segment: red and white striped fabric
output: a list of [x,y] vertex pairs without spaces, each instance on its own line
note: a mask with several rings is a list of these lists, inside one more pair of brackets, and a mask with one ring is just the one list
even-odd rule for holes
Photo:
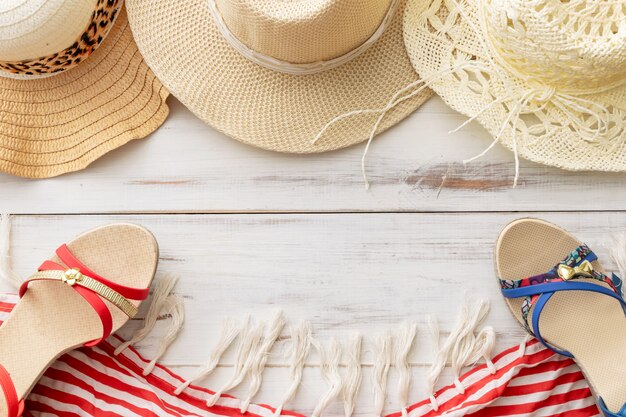
[[[177,397],[173,392],[184,380],[163,366],[157,366],[149,376],[142,376],[142,371],[149,362],[130,347],[116,357],[113,352],[121,342],[120,338],[112,337],[95,348],[83,348],[64,355],[48,369],[27,399],[24,416],[60,416],[65,417],[98,416],[148,417],[191,416],[205,417],[222,416],[240,416],[240,400],[225,395],[214,407],[207,408],[205,404],[213,391],[192,385]],[[523,353],[518,346],[507,350],[496,356],[493,361],[498,371],[492,375],[485,365],[475,367],[460,378],[465,392],[461,394],[454,384],[437,391],[438,411],[433,410],[429,399],[409,407],[409,417],[472,416],[489,417],[494,416],[588,417],[600,415],[582,373],[572,360],[556,355],[534,341],[528,343]],[[0,295],[0,321],[6,320],[17,299],[12,295]],[[274,408],[266,405],[251,405],[246,415],[250,417],[273,417]],[[299,414],[284,411],[283,415],[300,417]],[[388,417],[400,417],[402,413],[395,413]]]
[[[409,417],[459,416],[484,417],[516,416],[551,417],[563,416],[572,417],[601,416],[590,389],[579,367],[570,359],[554,353],[534,340],[527,343],[525,350],[517,346],[504,351],[492,359],[497,371],[492,375],[485,365],[477,366],[462,376],[460,380],[464,388],[464,393],[460,393],[458,388],[453,384],[440,389],[436,395],[439,406],[437,411],[433,411],[429,399],[409,407]],[[401,414],[397,413],[388,417],[400,417]]]

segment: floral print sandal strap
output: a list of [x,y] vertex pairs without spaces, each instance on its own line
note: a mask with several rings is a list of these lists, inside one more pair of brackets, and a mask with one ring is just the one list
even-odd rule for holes
[[[571,353],[555,348],[544,340],[539,330],[539,318],[545,305],[555,292],[575,290],[603,293],[617,299],[622,305],[626,315],[626,303],[621,294],[622,280],[614,274],[610,277],[593,269],[592,262],[597,261],[597,256],[585,243],[575,249],[557,265],[545,273],[517,280],[499,279],[502,294],[507,298],[524,298],[521,309],[524,327],[532,335],[548,348],[564,356],[573,357]],[[574,285],[574,280],[592,279],[608,285],[609,289],[595,284],[579,282]],[[528,322],[532,311],[532,323]]]
[[626,417],[626,303],[622,294],[622,280],[613,274],[607,272],[598,258],[587,245],[560,227],[542,220],[525,218],[513,221],[503,229],[496,243],[496,255],[495,264],[498,284],[509,308],[515,319],[548,348],[560,354],[573,358],[584,374],[598,400],[598,406],[607,417]]

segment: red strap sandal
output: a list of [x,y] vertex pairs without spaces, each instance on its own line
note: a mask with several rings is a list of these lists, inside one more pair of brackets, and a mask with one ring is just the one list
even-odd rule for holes
[[15,387],[7,370],[0,364],[0,384],[5,398],[7,411],[7,416],[11,417],[15,416],[17,417],[21,416],[24,410],[24,400],[19,400]]
[[82,346],[95,346],[109,336],[137,314],[139,303],[147,298],[150,286],[158,261],[158,246],[152,234],[139,226],[124,224],[114,224],[90,231],[78,237],[68,244],[58,248],[54,257],[42,263],[37,272],[22,284],[19,293],[21,299],[7,320],[0,328],[0,383],[5,403],[0,405],[0,416],[19,417],[24,410],[24,399],[48,367],[62,354]]

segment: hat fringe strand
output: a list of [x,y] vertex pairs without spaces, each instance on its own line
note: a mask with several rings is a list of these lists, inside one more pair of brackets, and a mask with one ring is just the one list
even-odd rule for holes
[[437,72],[428,77],[417,80],[403,87],[396,92],[384,107],[376,109],[364,109],[354,110],[337,116],[328,122],[318,133],[312,141],[312,144],[316,144],[330,127],[343,120],[350,117],[367,114],[378,114],[379,116],[373,125],[368,138],[361,161],[361,169],[366,189],[370,189],[370,185],[366,171],[366,158],[373,140],[381,124],[388,112],[396,107],[400,104],[416,96],[435,82],[439,80],[442,76],[448,73],[453,72],[461,68],[473,66],[473,63],[466,62]]

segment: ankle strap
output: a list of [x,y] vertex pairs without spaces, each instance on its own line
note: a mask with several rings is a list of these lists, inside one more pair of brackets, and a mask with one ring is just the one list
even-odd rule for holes
[[13,382],[7,370],[0,364],[0,386],[3,392],[6,404],[7,412],[7,417],[20,417],[24,410],[24,401],[19,399]]
[[101,338],[88,342],[84,346],[93,346],[101,342],[111,334],[113,322],[110,310],[103,300],[107,300],[132,319],[137,313],[137,307],[128,300],[143,300],[148,297],[149,289],[139,289],[120,285],[97,274],[81,262],[74,256],[66,245],[62,245],[56,252],[64,266],[52,261],[45,261],[39,268],[38,272],[32,275],[20,288],[19,294],[21,298],[27,290],[30,283],[43,280],[60,281],[70,286],[84,298],[90,304],[101,320],[103,330]]

